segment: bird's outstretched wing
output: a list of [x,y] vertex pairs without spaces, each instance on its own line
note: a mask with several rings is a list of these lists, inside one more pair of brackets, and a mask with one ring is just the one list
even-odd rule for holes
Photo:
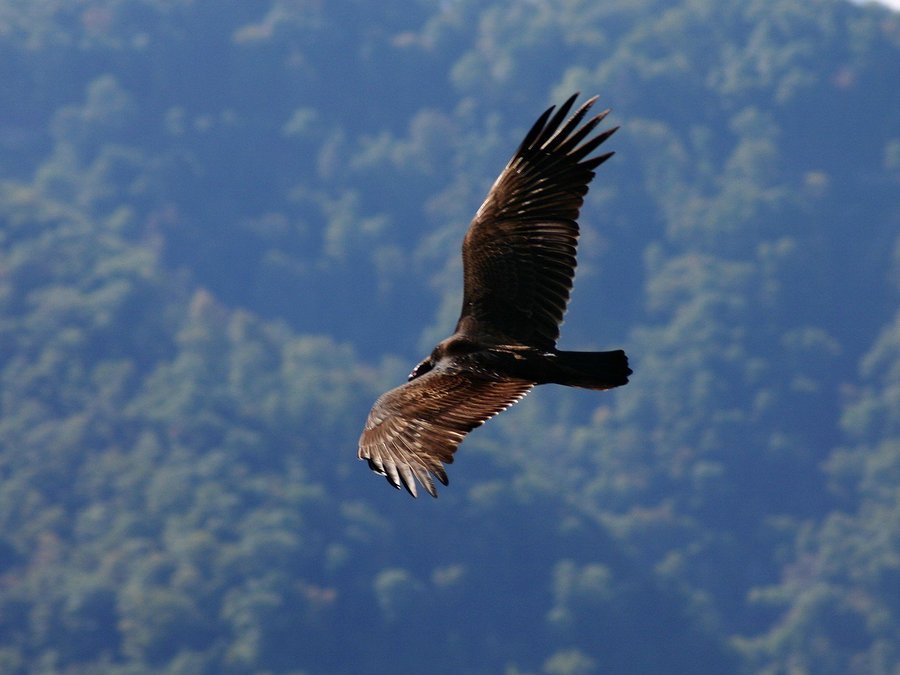
[[617,129],[612,128],[590,138],[590,134],[609,111],[604,111],[579,126],[597,97],[591,98],[566,120],[576,98],[576,93],[555,112],[552,106],[535,123],[508,164],[494,184],[471,224],[463,243],[464,289],[463,309],[457,328],[458,333],[483,337],[494,336],[542,349],[554,348],[569,297],[576,264],[576,248],[579,229],[576,221],[595,168],[611,156],[612,152],[590,157],[591,153]]
[[469,372],[437,368],[382,395],[374,404],[359,442],[358,458],[366,459],[372,470],[383,475],[396,488],[405,487],[413,497],[417,496],[415,478],[433,497],[438,496],[431,475],[447,486],[448,481],[442,463],[451,463],[456,448],[468,432],[521,399],[532,388],[533,383],[515,379],[491,379]]

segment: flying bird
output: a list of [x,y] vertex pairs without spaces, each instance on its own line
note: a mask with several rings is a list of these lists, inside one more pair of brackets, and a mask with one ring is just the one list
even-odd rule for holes
[[449,482],[443,465],[453,463],[453,454],[467,433],[523,398],[535,385],[551,383],[600,390],[626,385],[632,372],[624,351],[578,352],[557,350],[556,344],[573,283],[579,227],[577,219],[595,169],[614,153],[591,155],[618,127],[591,134],[610,111],[601,112],[582,123],[597,97],[591,98],[566,119],[578,96],[577,92],[555,111],[552,106],[538,118],[476,212],[462,243],[464,288],[462,312],[453,334],[439,343],[410,373],[408,382],[383,394],[374,403],[359,441],[358,457],[395,487],[417,496],[416,480],[435,498],[437,494],[432,476],[446,486]]

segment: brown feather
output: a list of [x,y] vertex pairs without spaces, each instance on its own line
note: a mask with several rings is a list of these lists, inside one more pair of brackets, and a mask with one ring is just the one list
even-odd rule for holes
[[432,496],[437,496],[431,474],[446,486],[447,478],[441,463],[452,463],[455,450],[468,432],[521,399],[534,385],[530,382],[508,379],[501,380],[475,376],[470,373],[436,369],[382,395],[373,406],[360,439],[358,457],[367,460],[373,470],[385,476],[397,488],[404,487],[416,497],[415,477]]
[[465,334],[492,335],[499,342],[524,344],[550,350],[555,346],[572,287],[579,230],[576,220],[594,174],[592,169],[606,158],[584,159],[615,131],[610,129],[589,140],[583,140],[606,115],[604,111],[578,127],[597,97],[592,98],[579,108],[563,126],[564,119],[576,99],[573,95],[553,116],[553,107],[539,118],[493,186],[470,226],[463,244],[464,278],[464,301],[456,331]]

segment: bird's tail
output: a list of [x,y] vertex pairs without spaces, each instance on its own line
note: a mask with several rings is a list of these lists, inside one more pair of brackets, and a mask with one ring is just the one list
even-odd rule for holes
[[609,389],[627,384],[632,371],[629,367],[627,357],[623,349],[614,351],[590,352],[561,351],[556,353],[556,366],[555,371],[549,381],[559,384],[598,390]]

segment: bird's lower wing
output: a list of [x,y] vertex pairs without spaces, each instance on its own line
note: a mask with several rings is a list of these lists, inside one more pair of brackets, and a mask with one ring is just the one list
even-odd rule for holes
[[514,379],[493,379],[466,372],[452,372],[436,369],[382,395],[374,404],[359,442],[358,458],[366,460],[373,471],[385,476],[395,488],[405,487],[412,496],[416,496],[416,479],[433,497],[437,495],[432,475],[446,486],[448,480],[442,464],[452,462],[454,452],[467,433],[524,397],[533,386],[531,382]]

